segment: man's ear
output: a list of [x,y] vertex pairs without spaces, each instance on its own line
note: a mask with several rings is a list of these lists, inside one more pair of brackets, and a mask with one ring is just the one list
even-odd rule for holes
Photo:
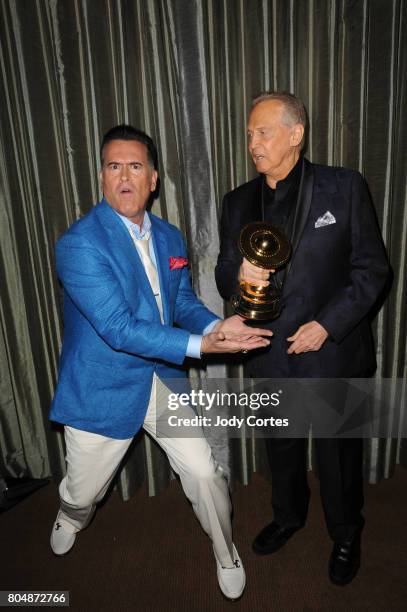
[[295,124],[292,128],[290,140],[290,144],[294,147],[299,146],[303,138],[304,134],[304,126],[300,124]]
[[157,183],[158,177],[158,172],[155,170],[153,170],[152,174],[150,191],[153,192],[156,190]]

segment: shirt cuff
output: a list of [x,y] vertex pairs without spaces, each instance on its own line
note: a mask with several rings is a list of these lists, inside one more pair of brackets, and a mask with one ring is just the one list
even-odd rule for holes
[[202,339],[203,335],[210,333],[216,325],[222,319],[216,319],[206,326],[203,331],[202,335],[195,334],[191,334],[188,343],[186,351],[186,357],[198,359],[202,358],[201,357],[201,347]]
[[202,335],[192,334],[191,333],[188,343],[186,351],[186,356],[191,358],[200,359],[201,355],[201,351]]

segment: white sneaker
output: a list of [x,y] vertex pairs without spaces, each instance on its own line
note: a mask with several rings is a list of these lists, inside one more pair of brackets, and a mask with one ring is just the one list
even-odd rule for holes
[[50,543],[52,551],[57,555],[64,555],[70,551],[74,544],[76,537],[76,533],[69,533],[62,525],[58,520],[58,516],[52,530],[50,539]]
[[219,586],[225,597],[231,600],[236,600],[242,595],[246,582],[246,577],[244,567],[234,544],[233,543],[234,568],[223,568],[215,555],[217,566],[217,575]]

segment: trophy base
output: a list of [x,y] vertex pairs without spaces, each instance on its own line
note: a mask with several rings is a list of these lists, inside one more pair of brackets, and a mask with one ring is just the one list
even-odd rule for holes
[[231,304],[235,313],[249,320],[262,321],[266,321],[276,319],[280,314],[282,309],[278,299],[272,302],[268,302],[267,304],[258,304],[247,301],[242,295],[237,294],[231,297]]

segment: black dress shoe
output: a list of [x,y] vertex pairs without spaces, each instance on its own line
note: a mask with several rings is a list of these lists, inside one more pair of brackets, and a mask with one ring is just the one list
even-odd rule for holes
[[301,529],[302,525],[297,527],[281,527],[274,521],[266,526],[257,536],[253,542],[252,547],[253,551],[258,554],[269,554],[277,551],[282,548],[295,532]]
[[329,576],[331,581],[337,585],[344,586],[352,581],[359,569],[360,565],[361,548],[360,547],[360,534],[351,541],[347,542],[337,542],[334,544],[329,563]]

